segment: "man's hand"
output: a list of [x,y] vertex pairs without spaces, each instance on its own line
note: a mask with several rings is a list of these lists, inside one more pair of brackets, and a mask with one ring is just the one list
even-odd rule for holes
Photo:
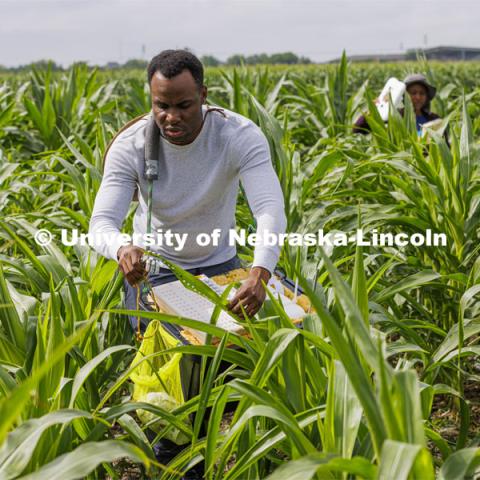
[[241,305],[249,317],[254,316],[260,309],[266,297],[266,293],[262,284],[262,280],[266,285],[271,275],[269,271],[261,267],[255,267],[250,270],[249,275],[237,292],[234,298],[229,303],[228,307],[232,312],[241,316],[242,312]]
[[132,245],[127,245],[119,248],[117,255],[119,262],[119,268],[122,272],[130,285],[135,287],[146,275],[145,265],[141,260],[144,253],[144,250],[139,247]]

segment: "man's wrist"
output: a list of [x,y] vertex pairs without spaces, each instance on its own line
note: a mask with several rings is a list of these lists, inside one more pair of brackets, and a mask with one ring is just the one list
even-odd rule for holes
[[255,278],[261,280],[265,283],[266,283],[270,280],[271,276],[271,275],[270,271],[263,267],[258,266],[254,266],[250,271],[250,275]]
[[123,249],[130,246],[130,244],[125,244],[127,245],[123,245],[118,248],[117,253],[117,260],[121,259],[120,258],[121,253],[122,249]]

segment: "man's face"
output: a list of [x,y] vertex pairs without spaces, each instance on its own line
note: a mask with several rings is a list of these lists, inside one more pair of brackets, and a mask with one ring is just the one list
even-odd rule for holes
[[407,90],[409,94],[413,104],[414,108],[417,113],[420,112],[425,105],[428,99],[427,95],[427,91],[425,87],[421,84],[411,84]]
[[185,69],[178,75],[169,79],[163,76],[160,72],[156,72],[152,78],[150,86],[153,112],[155,120],[163,135],[169,142],[180,145],[190,144],[201,130],[203,120],[202,105],[205,101],[207,93],[206,86],[199,87],[195,82],[189,70]]

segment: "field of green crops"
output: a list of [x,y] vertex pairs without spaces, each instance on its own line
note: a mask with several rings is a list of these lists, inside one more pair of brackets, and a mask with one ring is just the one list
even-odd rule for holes
[[[201,393],[173,411],[132,401],[131,363],[139,346],[122,309],[122,279],[114,262],[107,261],[86,246],[63,246],[59,231],[74,228],[86,233],[102,171],[102,153],[115,132],[130,119],[149,110],[149,95],[144,72],[96,72],[79,65],[65,73],[33,71],[28,75],[0,77],[0,479],[79,479],[180,478],[188,466],[205,460],[206,479],[446,479],[470,478],[480,466],[480,242],[480,64],[440,64],[348,65],[345,61],[336,66],[208,70],[209,102],[247,116],[260,125],[270,143],[273,162],[282,185],[289,232],[352,232],[360,225],[365,231],[446,233],[446,247],[357,247],[353,244],[331,248],[284,247],[279,265],[292,279],[298,279],[316,309],[298,330],[279,306],[272,301],[249,325],[250,339],[230,334],[219,346],[176,347],[176,351],[201,356]],[[419,140],[408,104],[405,117],[393,114],[387,126],[377,118],[373,100],[389,76],[403,77],[413,71],[423,71],[439,90],[431,108],[448,123],[449,146],[440,134]],[[179,428],[191,442],[168,466],[158,464],[152,449],[154,443],[135,413],[141,406],[166,423],[159,437]],[[351,126],[359,113],[370,110],[372,135],[353,135]],[[244,198],[238,199],[237,226],[247,228],[252,221]],[[50,246],[40,247],[33,239],[38,229],[48,229],[55,237]],[[178,318],[152,313],[152,317],[178,324]],[[227,372],[218,373],[221,359],[232,363]],[[245,248],[239,252],[246,262],[252,259],[252,251]],[[204,330],[223,336],[214,326]],[[124,228],[129,232],[132,210]],[[154,362],[163,351],[146,360]]]

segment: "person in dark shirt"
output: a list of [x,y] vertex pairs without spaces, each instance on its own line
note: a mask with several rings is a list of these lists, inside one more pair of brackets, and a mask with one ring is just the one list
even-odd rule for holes
[[[404,80],[406,86],[406,90],[410,97],[415,111],[417,132],[421,135],[422,125],[429,122],[440,118],[438,115],[430,111],[430,106],[431,100],[436,96],[436,88],[429,84],[425,76],[421,74],[412,74],[407,76]],[[354,133],[359,133],[364,134],[369,133],[370,129],[368,121],[364,115],[361,115],[355,123],[353,130]],[[403,115],[403,109],[401,109],[399,113]]]

